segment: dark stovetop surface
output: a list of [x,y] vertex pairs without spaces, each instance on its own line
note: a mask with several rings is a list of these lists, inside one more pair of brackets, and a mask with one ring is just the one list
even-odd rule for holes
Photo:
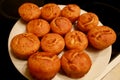
[[101,22],[105,25],[107,25],[111,27],[116,31],[117,35],[117,40],[113,45],[111,60],[115,58],[120,52],[120,21],[120,11],[119,2],[114,0],[82,0],[50,0],[52,1],[46,0],[14,0],[0,0],[0,32],[1,36],[0,40],[0,47],[1,53],[0,51],[1,56],[0,61],[1,64],[0,69],[1,74],[0,78],[3,80],[26,80],[16,69],[12,63],[9,56],[7,46],[8,39],[10,31],[14,24],[19,18],[19,16],[17,12],[17,8],[24,2],[28,1],[33,2],[41,6],[46,3],[50,2],[54,2],[60,4],[76,3],[77,4],[83,9],[87,11],[91,11],[96,13],[99,17]]

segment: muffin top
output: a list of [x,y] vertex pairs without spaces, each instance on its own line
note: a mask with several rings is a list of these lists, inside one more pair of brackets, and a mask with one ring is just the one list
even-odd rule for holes
[[65,38],[65,43],[67,48],[70,49],[77,49],[82,50],[86,49],[88,45],[88,41],[87,37],[83,32],[75,30],[75,31],[70,32],[66,34],[64,40]]
[[26,26],[26,31],[29,33],[34,33],[36,36],[41,37],[42,37],[50,31],[50,26],[48,22],[46,20],[42,19],[36,19],[29,21]]
[[73,24],[77,19],[79,16],[81,11],[79,10],[81,10],[79,6],[75,4],[69,4],[65,6],[61,11],[61,16],[68,18]]
[[41,40],[41,47],[43,51],[45,51],[53,53],[54,54],[50,54],[53,55],[58,54],[63,50],[65,45],[64,38],[60,35],[56,33],[49,33],[45,35]]
[[69,32],[72,28],[72,24],[70,20],[68,18],[64,17],[58,17],[54,19],[53,19],[51,23],[50,24],[51,29],[52,31],[61,35],[64,35]]
[[28,68],[30,72],[31,75],[38,80],[38,79],[41,80],[50,80],[57,74],[60,69],[61,63],[60,65],[60,60],[57,55],[51,56],[50,54],[52,53],[46,52],[38,52],[34,54],[29,57],[28,62]]
[[60,11],[61,11],[59,6],[57,4],[53,3],[47,3],[49,4],[45,4],[41,9],[41,17],[46,20],[50,22],[51,21],[55,18],[59,16],[60,15]]
[[62,68],[65,72],[66,75],[73,78],[80,78],[84,76],[89,70],[92,64],[92,62],[88,54],[83,51],[75,50],[69,50],[65,51],[61,58],[61,64]]
[[99,21],[99,20],[98,16],[94,13],[90,12],[86,12],[88,13],[81,14],[78,19],[77,22],[77,27],[82,31],[87,33],[90,29],[94,28],[98,25]]
[[18,12],[21,17],[23,20],[28,22],[28,21],[39,18],[41,14],[41,10],[38,8],[40,7],[33,3],[24,3],[18,8]]
[[40,47],[40,41],[37,36],[31,33],[23,33],[19,34],[13,37],[13,38],[10,45],[11,45],[11,50],[12,50],[14,55],[18,58],[23,59],[28,59],[28,57],[37,51],[38,51],[38,50]]
[[89,31],[87,35],[88,37],[88,39],[89,41],[92,46],[98,49],[104,49],[113,44],[116,40],[116,34],[113,29],[107,26],[100,26],[95,28],[94,28]]

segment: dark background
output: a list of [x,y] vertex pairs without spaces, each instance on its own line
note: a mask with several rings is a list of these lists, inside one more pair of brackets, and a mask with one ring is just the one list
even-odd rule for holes
[[17,10],[20,5],[25,2],[32,2],[40,6],[41,6],[47,3],[52,2],[59,4],[68,4],[73,3],[77,4],[83,9],[87,11],[95,12],[99,17],[101,22],[105,25],[107,25],[111,27],[116,31],[117,35],[117,39],[115,43],[113,45],[111,60],[115,58],[120,52],[120,20],[120,11],[119,2],[116,0],[0,0],[0,78],[3,80],[28,80],[22,76],[16,69],[12,63],[9,56],[8,49],[7,44],[8,46],[8,40],[9,34],[12,28],[16,21],[20,18],[18,14]]

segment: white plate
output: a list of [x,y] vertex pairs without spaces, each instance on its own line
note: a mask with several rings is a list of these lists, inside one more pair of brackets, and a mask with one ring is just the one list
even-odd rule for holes
[[[109,47],[103,50],[99,50],[99,51],[89,47],[89,48],[86,49],[86,51],[90,57],[92,61],[92,65],[91,68],[87,74],[81,78],[77,79],[72,79],[66,76],[59,73],[51,80],[93,80],[100,75],[108,64],[111,56],[111,50],[112,50],[111,48],[113,47],[109,46]],[[21,60],[14,57],[11,51],[10,44],[11,40],[15,35],[26,32],[26,24],[27,23],[23,22],[20,18],[13,27],[10,33],[8,41],[8,49],[10,57],[12,61],[12,62],[19,72],[24,76],[30,80],[33,80],[28,71],[27,65],[27,61],[25,60]],[[85,13],[87,12],[81,9],[81,14]],[[61,9],[66,5],[59,5]],[[99,24],[100,25],[102,25],[100,21]]]

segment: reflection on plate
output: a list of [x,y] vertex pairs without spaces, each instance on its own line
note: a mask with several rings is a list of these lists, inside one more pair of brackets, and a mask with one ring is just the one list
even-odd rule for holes
[[[77,79],[78,80],[93,80],[100,75],[100,72],[101,74],[107,65],[110,59],[111,55],[111,46],[109,46],[109,47],[103,50],[96,50],[92,48],[88,47],[85,51],[87,52],[90,57],[92,61],[92,65],[90,70],[89,71],[84,77]],[[27,61],[25,60],[21,60],[14,57],[11,51],[10,44],[11,40],[15,35],[26,32],[26,23],[24,23],[20,18],[13,27],[10,33],[8,41],[8,49],[10,57],[13,63],[19,72],[24,76],[30,80],[32,79],[32,78],[29,73],[28,70],[27,65]],[[75,80],[73,79],[72,79],[62,74],[58,73],[53,79],[54,80]],[[81,9],[81,14],[86,13],[86,11],[82,10]],[[61,9],[65,6],[63,5],[59,5]],[[103,25],[100,23],[99,21],[99,25]],[[60,54],[61,55],[63,52]]]

